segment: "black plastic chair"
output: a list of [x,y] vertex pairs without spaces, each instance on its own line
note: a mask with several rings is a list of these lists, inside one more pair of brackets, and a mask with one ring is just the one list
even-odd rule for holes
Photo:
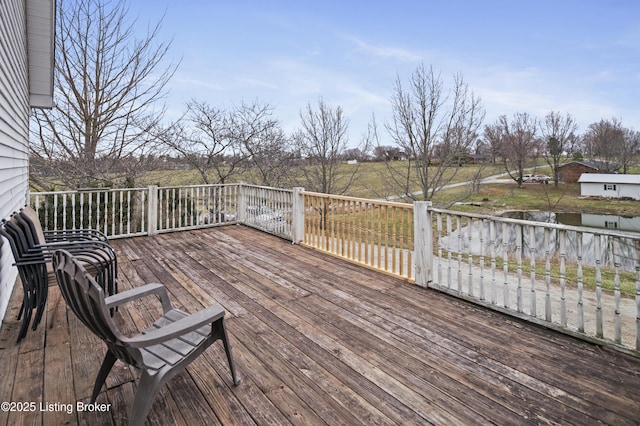
[[[29,325],[33,316],[32,329],[36,329],[44,314],[48,295],[48,287],[50,283],[56,283],[51,262],[54,251],[58,249],[67,249],[77,256],[109,294],[115,294],[117,290],[117,261],[115,253],[110,245],[102,241],[84,239],[69,241],[59,241],[41,244],[37,235],[33,234],[30,226],[19,214],[15,214],[8,220],[3,220],[0,229],[0,234],[8,240],[12,251],[22,284],[24,295],[20,311],[18,315],[18,320],[23,319],[18,335],[18,341],[25,337]],[[34,308],[36,312],[33,317]]]
[[66,241],[94,240],[109,243],[105,234],[98,230],[92,229],[73,229],[53,230],[45,231],[42,226],[37,212],[30,206],[25,206],[19,211],[20,218],[26,222],[30,228],[32,233],[38,236],[38,240],[49,243],[55,242]]

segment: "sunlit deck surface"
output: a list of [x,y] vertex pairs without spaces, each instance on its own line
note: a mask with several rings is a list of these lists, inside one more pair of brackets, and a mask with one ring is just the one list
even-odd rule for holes
[[[168,287],[173,302],[191,313],[216,302],[227,310],[227,323],[241,384],[234,388],[220,341],[164,387],[151,409],[148,421],[152,424],[170,425],[255,424],[548,424],[638,424],[640,420],[640,359],[611,350],[595,346],[333,258],[242,226],[225,227],[113,241],[119,255],[121,290],[149,282],[162,282]],[[76,412],[76,401],[87,401],[105,349],[66,309],[56,287],[51,288],[47,318],[18,345],[14,342],[18,328],[17,316],[21,295],[17,286],[0,335],[0,401],[37,403],[34,412],[0,412],[0,424],[127,424],[137,373],[117,362],[98,401],[111,404],[106,413]],[[124,331],[133,332],[144,328],[161,307],[151,298],[119,310],[114,318]],[[40,402],[75,405],[70,415],[60,407],[50,406],[54,411],[41,411]]]

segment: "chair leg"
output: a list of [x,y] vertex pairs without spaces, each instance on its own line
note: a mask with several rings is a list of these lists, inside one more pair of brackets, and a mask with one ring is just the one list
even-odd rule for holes
[[18,322],[22,317],[23,312],[24,314],[25,308],[25,304],[24,299],[23,301],[20,308],[17,318]]
[[35,289],[36,297],[36,304],[37,308],[32,327],[33,330],[35,330],[40,322],[46,309],[46,303],[48,296],[48,279],[47,272],[45,267],[43,267],[42,275],[38,276],[37,284]]
[[224,318],[220,318],[219,320],[215,321],[211,328],[213,328],[212,333],[218,336],[218,338],[222,340],[223,344],[226,354],[234,385],[239,385],[240,382],[237,376],[232,354],[231,349],[230,343],[224,322]]
[[22,321],[17,340],[19,343],[26,335],[31,318],[32,314],[32,308],[29,301],[25,306],[24,301],[23,303],[24,309]]
[[94,387],[91,400],[91,403],[94,403],[109,373],[117,359],[115,355],[109,350],[108,350],[99,371]]
[[133,426],[143,425],[149,411],[160,389],[164,382],[162,377],[159,373],[153,376],[149,375],[147,371],[143,371],[142,375],[138,383],[131,412],[131,416],[128,423]]

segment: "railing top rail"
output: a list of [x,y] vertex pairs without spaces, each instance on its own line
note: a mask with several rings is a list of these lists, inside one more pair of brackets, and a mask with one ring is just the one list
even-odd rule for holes
[[269,187],[270,186],[256,185],[243,183],[242,186],[253,188],[269,190],[270,191],[280,192],[293,193],[292,189],[279,188]]
[[436,208],[429,208],[432,212],[452,215],[453,216],[461,216],[479,219],[494,220],[492,221],[530,226],[534,225],[540,227],[545,227],[551,229],[570,231],[606,236],[612,236],[631,239],[640,241],[640,234],[632,232],[619,231],[589,227],[584,227],[571,225],[542,222],[529,220],[509,218],[504,217],[462,212]]
[[413,208],[413,204],[407,203],[394,202],[383,200],[378,200],[372,199],[338,195],[328,194],[306,191],[300,192],[304,195],[308,195],[317,197],[330,199],[344,201],[352,201],[380,205],[396,207],[405,208]]
[[233,184],[205,184],[189,185],[185,185],[163,186],[158,186],[158,189],[162,190],[165,189],[181,189],[192,188],[213,187],[223,187],[236,186],[240,185],[235,183]]
[[149,189],[145,187],[140,187],[138,188],[82,188],[73,190],[59,191],[30,192],[30,195],[37,196],[55,195],[74,194],[94,192],[111,192],[134,191],[145,191]]

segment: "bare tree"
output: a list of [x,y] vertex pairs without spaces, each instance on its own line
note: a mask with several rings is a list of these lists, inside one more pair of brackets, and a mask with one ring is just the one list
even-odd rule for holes
[[136,20],[127,20],[128,9],[124,1],[102,2],[98,0],[63,0],[58,2],[58,11],[56,35],[56,60],[54,80],[54,109],[34,111],[32,154],[35,164],[47,164],[54,176],[69,186],[94,186],[112,182],[120,170],[130,181],[142,169],[138,163],[133,169],[125,166],[136,162],[120,162],[124,158],[150,158],[145,155],[149,145],[148,131],[156,125],[163,115],[163,107],[157,105],[165,94],[165,88],[176,68],[174,64],[164,65],[170,42],[156,43],[161,23],[151,28],[139,39],[134,28],[140,28]]
[[203,183],[226,183],[237,171],[236,166],[245,159],[237,139],[233,136],[230,116],[229,112],[217,107],[211,106],[207,103],[193,100],[188,103],[185,115],[167,128],[157,133],[156,136],[171,150],[177,152],[184,161],[198,171]]
[[505,115],[500,116],[495,124],[491,125],[485,126],[485,137],[490,140],[492,145],[500,146],[503,158],[503,163],[505,170],[514,181],[521,187],[524,180],[523,178],[525,169],[531,161],[532,165],[540,148],[540,141],[537,139],[536,134],[538,125],[537,120],[526,113],[515,113],[510,122]]
[[554,180],[554,184],[557,188],[559,181],[559,167],[571,159],[570,154],[573,153],[577,139],[576,133],[577,129],[577,124],[574,118],[569,114],[562,116],[559,112],[551,111],[545,117],[539,126],[543,137],[546,143],[546,149],[544,152],[545,159],[552,169]]
[[624,129],[621,122],[615,118],[608,120],[603,119],[598,122],[590,124],[583,137],[583,142],[586,153],[605,162],[605,170],[609,172],[615,172],[621,168],[628,154],[625,146]]
[[245,178],[256,184],[278,187],[289,186],[292,177],[293,161],[293,155],[290,141],[280,126],[280,122],[274,117],[274,108],[268,103],[263,104],[257,101],[251,104],[243,104],[230,115],[230,129],[232,137],[236,140],[240,147],[244,161],[240,164],[246,169]]
[[397,146],[383,145],[379,145],[373,148],[373,159],[376,161],[392,161],[400,159],[403,155],[401,148]]
[[[408,162],[387,162],[392,182],[399,191],[410,198],[416,199],[419,193],[424,200],[430,200],[438,191],[455,177],[460,156],[467,152],[477,136],[477,132],[484,118],[484,110],[478,97],[472,92],[459,74],[454,76],[451,90],[445,90],[443,79],[430,68],[420,65],[410,77],[408,87],[404,87],[399,77],[396,81],[391,99],[393,114],[392,121],[385,126],[394,141],[407,155]],[[421,190],[417,194],[415,188]]]
[[302,127],[294,136],[293,140],[302,157],[301,171],[304,186],[309,190],[329,194],[344,194],[351,186],[357,177],[360,169],[359,164],[354,167],[347,168],[343,166],[344,152],[349,148],[348,131],[348,121],[344,115],[341,106],[333,107],[320,98],[316,109],[311,104],[307,105],[306,109],[300,113]]
[[630,128],[624,128],[623,133],[623,147],[622,154],[620,161],[622,169],[622,173],[625,174],[629,172],[629,168],[634,164],[639,150],[640,150],[640,132],[634,130]]

